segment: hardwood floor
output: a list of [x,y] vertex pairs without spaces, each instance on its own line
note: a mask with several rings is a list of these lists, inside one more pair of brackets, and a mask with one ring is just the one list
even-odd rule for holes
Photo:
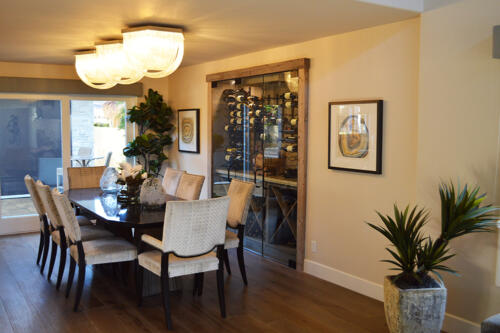
[[[215,272],[205,273],[203,296],[192,296],[192,277],[184,278],[182,291],[173,292],[171,299],[174,331],[181,332],[381,332],[387,332],[382,303],[308,275],[300,273],[247,252],[245,255],[249,285],[245,288],[237,267],[236,254],[230,251],[230,259],[233,270],[232,276],[225,276],[227,319],[221,319],[218,305]],[[113,273],[112,267],[88,267],[84,289],[79,312],[73,313],[74,287],[68,300],[64,296],[66,276],[59,292],[55,289],[55,273],[49,283],[46,278],[47,267],[44,276],[40,275],[39,268],[35,263],[38,244],[38,234],[0,237],[0,332],[19,332],[166,332],[161,300],[159,296],[145,297],[141,308],[137,307],[133,286],[126,287]]]

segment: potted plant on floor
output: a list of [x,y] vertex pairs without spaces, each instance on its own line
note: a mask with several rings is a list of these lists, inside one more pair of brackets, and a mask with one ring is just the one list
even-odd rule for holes
[[450,253],[449,244],[451,240],[471,233],[491,231],[498,218],[493,213],[498,209],[489,205],[481,206],[486,194],[479,194],[479,186],[471,190],[467,187],[455,189],[452,183],[442,183],[439,189],[441,204],[441,235],[435,239],[424,235],[422,229],[428,220],[429,215],[426,209],[416,207],[410,210],[409,205],[402,211],[394,204],[394,217],[376,212],[384,224],[380,226],[368,222],[368,225],[379,232],[391,242],[393,248],[386,248],[393,259],[383,261],[394,265],[393,270],[400,271],[398,275],[384,277],[384,304],[387,323],[391,333],[423,333],[440,332],[443,322],[445,313],[447,292],[439,272],[443,271],[458,274],[443,263],[455,255]]

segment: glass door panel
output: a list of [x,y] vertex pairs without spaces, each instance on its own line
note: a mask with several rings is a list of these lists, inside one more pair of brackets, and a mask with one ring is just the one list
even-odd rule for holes
[[52,187],[57,185],[57,169],[62,167],[61,113],[61,102],[57,100],[6,99],[0,99],[0,151],[0,214],[3,219],[26,216],[35,215],[36,213],[24,183],[24,175],[29,174],[33,177],[42,181]]
[[264,255],[295,268],[296,252],[297,212],[297,193],[298,139],[297,127],[298,113],[298,76],[296,71],[284,72],[264,75],[263,82],[264,105],[266,111],[264,146],[264,157],[265,175],[264,179],[266,204],[266,216],[263,243]]

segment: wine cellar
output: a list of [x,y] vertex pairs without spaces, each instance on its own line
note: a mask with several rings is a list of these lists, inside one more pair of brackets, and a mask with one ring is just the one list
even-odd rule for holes
[[211,162],[212,167],[211,180],[211,195],[215,197],[226,195],[230,181],[234,178],[256,183],[246,222],[244,238],[244,246],[248,249],[294,268],[302,269],[303,261],[305,210],[305,146],[307,123],[307,58],[273,65],[260,66],[251,69],[208,75],[207,80],[211,82],[210,91],[212,143]]

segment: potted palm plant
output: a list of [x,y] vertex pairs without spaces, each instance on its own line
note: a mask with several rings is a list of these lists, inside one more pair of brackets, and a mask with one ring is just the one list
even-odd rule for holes
[[423,235],[423,229],[429,218],[428,210],[416,206],[412,209],[408,206],[402,211],[394,204],[394,217],[377,212],[383,224],[381,226],[370,223],[368,225],[379,232],[391,242],[392,247],[385,248],[393,258],[383,261],[394,265],[393,270],[399,271],[398,275],[384,277],[384,305],[387,324],[391,333],[423,333],[440,332],[444,319],[446,304],[447,292],[440,274],[442,270],[456,275],[458,273],[443,263],[453,257],[449,247],[451,240],[471,233],[491,231],[497,220],[494,212],[498,209],[490,205],[481,206],[486,194],[479,194],[479,186],[470,190],[466,184],[463,188],[456,189],[451,182],[441,184],[439,190],[441,202],[441,232],[438,238]]

